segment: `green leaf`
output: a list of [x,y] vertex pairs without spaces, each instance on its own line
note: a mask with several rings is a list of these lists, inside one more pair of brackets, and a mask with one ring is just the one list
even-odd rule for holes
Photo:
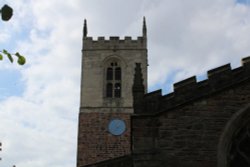
[[7,56],[11,63],[13,63],[14,60],[13,60],[12,56],[8,51],[4,49],[3,52],[6,56],[7,54]]
[[13,13],[13,9],[9,6],[5,4],[1,9],[1,16],[3,21],[7,21],[12,17]]
[[9,53],[8,52],[7,56],[9,59],[12,64],[14,60],[13,59],[11,54]]
[[20,65],[24,65],[26,61],[25,57],[21,56],[18,58],[18,64]]
[[[12,64],[14,61],[13,57],[14,55],[18,57],[17,63],[20,65],[24,65],[26,62],[26,60],[24,56],[23,56],[19,54],[21,53],[17,52],[14,54],[9,53],[7,50],[3,49],[4,50],[0,51],[1,52],[5,55],[6,55]],[[4,59],[3,58],[3,56],[1,53],[0,55],[0,60]]]
[[27,62],[26,61],[25,57],[19,54],[19,53],[18,51],[15,55],[18,57],[18,61],[17,61],[19,65],[23,65]]
[[7,55],[8,54],[9,54],[7,50],[3,49],[3,53]]

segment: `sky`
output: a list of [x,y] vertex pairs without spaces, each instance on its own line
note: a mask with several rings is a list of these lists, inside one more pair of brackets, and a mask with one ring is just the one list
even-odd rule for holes
[[88,24],[88,35],[96,39],[99,36],[121,36],[131,36],[135,39],[142,34],[142,18],[146,16],[148,39],[148,57],[149,63],[148,74],[149,92],[160,89],[166,94],[172,91],[172,84],[196,74],[198,80],[206,79],[206,71],[228,63],[234,68],[241,66],[241,59],[250,55],[250,8],[248,0],[136,0],[41,0],[20,0],[16,1],[2,0],[0,6],[7,4],[14,9],[14,14],[10,21],[6,22],[0,21],[0,49],[6,49],[12,53],[19,52],[26,57],[27,63],[23,66],[19,66],[16,62],[12,64],[5,58],[0,64],[0,139],[2,146],[0,167],[10,167],[14,165],[18,167],[71,167],[76,165],[77,130],[80,94],[81,56],[83,21],[86,17]]

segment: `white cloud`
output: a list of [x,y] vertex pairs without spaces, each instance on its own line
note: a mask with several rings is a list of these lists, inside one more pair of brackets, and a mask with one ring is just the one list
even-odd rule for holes
[[176,75],[182,77],[176,77],[175,81],[179,81],[193,75],[199,75],[203,74],[210,69],[231,62],[234,67],[240,65],[240,59],[245,56],[247,56],[250,51],[247,47],[250,39],[246,34],[249,30],[249,17],[250,11],[249,6],[238,5],[233,1],[201,1],[193,1],[183,2],[177,1],[173,2],[167,1],[161,1],[156,10],[147,11],[149,32],[149,57],[150,63],[149,80],[149,84],[152,88],[157,83],[167,78],[166,73],[170,74],[179,69],[179,74]]
[[0,43],[6,42],[6,41],[10,39],[10,35],[8,31],[6,30],[2,31],[1,30],[0,37]]
[[29,3],[25,6],[31,10],[24,12],[23,17],[31,17],[33,18],[25,23],[15,23],[15,26],[31,23],[26,41],[18,41],[18,50],[26,56],[27,60],[27,65],[21,70],[26,86],[25,91],[22,97],[13,97],[1,102],[0,112],[2,119],[7,120],[0,123],[1,129],[6,128],[0,132],[0,137],[3,144],[2,166],[10,166],[14,164],[18,166],[45,166],[66,167],[73,166],[75,162],[76,152],[77,119],[79,104],[80,73],[81,45],[81,34],[82,24],[80,19],[77,26],[72,18],[65,23],[66,16],[63,16],[63,11],[74,12],[68,5],[71,1],[63,6],[61,10],[56,7],[61,6],[59,1],[43,1],[42,3],[38,1],[33,4]]
[[0,155],[3,159],[0,166],[10,166],[15,164],[19,167],[42,167],[46,166],[59,167],[67,167],[74,166],[76,162],[77,120],[80,96],[80,71],[82,36],[82,26],[84,17],[88,19],[88,31],[90,36],[126,35],[135,37],[141,35],[142,17],[146,15],[148,28],[149,70],[149,84],[151,89],[162,88],[169,90],[173,83],[191,76],[204,74],[209,69],[231,62],[235,66],[239,65],[240,59],[249,54],[250,50],[248,46],[250,42],[250,37],[247,35],[250,29],[250,11],[249,6],[239,5],[232,0],[224,1],[220,0],[214,1],[207,1],[193,0],[185,2],[178,0],[173,1],[167,0],[148,1],[96,0],[89,1],[85,0],[63,1],[56,0],[30,1],[24,0],[11,3],[15,10],[15,16],[9,23],[4,25],[3,32],[8,32],[12,35],[25,33],[15,40],[17,47],[13,48],[26,56],[27,62],[25,67],[10,66],[2,62],[3,66],[20,71],[25,85],[25,91],[21,97],[10,97],[0,102],[0,140],[3,144],[3,150]]

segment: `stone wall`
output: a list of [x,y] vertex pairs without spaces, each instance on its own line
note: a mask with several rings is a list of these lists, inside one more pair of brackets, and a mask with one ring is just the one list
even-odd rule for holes
[[[133,101],[132,88],[135,63],[141,63],[142,65],[143,76],[145,79],[144,84],[147,88],[147,55],[146,36],[140,37],[134,40],[130,37],[125,37],[125,39],[119,39],[119,37],[111,37],[107,40],[103,37],[98,37],[98,39],[94,40],[90,37],[84,36],[83,39],[82,62],[82,72],[80,110],[79,119],[78,140],[77,167],[82,166],[130,154],[131,148],[130,116],[133,112]],[[106,76],[107,68],[112,64],[117,64],[121,69],[121,80],[118,81],[121,85],[121,97],[106,97],[107,79],[107,74]],[[121,119],[125,121],[127,129],[125,133],[119,136],[113,136],[107,130],[109,121],[113,119]],[[114,86],[115,81],[111,84]]]
[[168,95],[162,96],[160,91],[153,92],[145,95],[144,102],[144,113],[137,113],[132,116],[132,138],[134,165],[136,167],[148,167],[159,166],[174,167],[178,166],[185,167],[213,167],[217,166],[217,161],[218,151],[221,136],[229,120],[239,111],[250,103],[250,66],[249,57],[243,60],[243,66],[233,70],[232,71],[229,64],[215,69],[208,72],[208,79],[197,83],[195,77],[190,78],[181,82],[174,84],[174,92]]
[[146,38],[140,37],[136,40],[132,40],[131,37],[126,37],[123,41],[117,37],[110,37],[110,40],[106,40],[100,36],[97,40],[93,40],[92,37],[85,37],[83,40],[83,47],[82,54],[83,52],[82,67],[82,74],[81,97],[81,107],[104,107],[108,105],[113,107],[117,107],[106,103],[110,100],[105,100],[105,82],[106,78],[105,73],[106,69],[105,64],[108,60],[113,59],[120,61],[121,65],[122,74],[121,85],[121,94],[120,107],[133,107],[133,97],[131,89],[132,89],[135,63],[142,63],[142,70],[144,81],[145,89],[147,86],[147,55]]
[[137,39],[132,39],[132,37],[125,37],[124,39],[120,39],[120,37],[116,36],[118,37],[112,36],[114,37],[109,37],[109,39],[105,39],[105,37],[98,37],[97,41],[96,39],[95,41],[92,37],[88,37],[84,38],[84,44],[83,46],[84,50],[123,50],[131,50],[135,49],[140,50],[144,50],[147,46],[145,45],[147,45],[146,41],[144,37],[137,37]]
[[[143,111],[138,112],[135,108],[135,114],[131,116],[132,150],[131,155],[125,156],[130,158],[119,157],[88,166],[104,167],[108,166],[125,167],[162,167],[160,166],[168,167],[226,167],[228,163],[228,155],[230,150],[230,146],[233,141],[235,135],[245,124],[250,122],[250,114],[246,113],[250,111],[250,57],[243,59],[241,67],[231,70],[230,65],[228,64],[212,70],[208,71],[208,79],[200,82],[196,82],[195,76],[174,84],[174,92],[167,95],[162,96],[160,90],[146,94],[142,100]],[[242,118],[243,126],[240,119]],[[222,160],[217,158],[224,158]],[[231,127],[233,131],[229,129]],[[234,125],[229,125],[231,123]]]

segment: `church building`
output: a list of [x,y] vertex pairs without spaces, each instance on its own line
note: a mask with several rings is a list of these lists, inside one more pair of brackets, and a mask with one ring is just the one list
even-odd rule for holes
[[147,68],[148,64],[147,53],[147,35],[146,22],[144,17],[142,29],[142,35],[136,39],[129,37],[122,39],[118,37],[111,37],[107,39],[100,37],[96,40],[88,36],[86,19],[84,22],[82,56],[81,95],[79,117],[77,155],[77,167],[202,167],[250,167],[250,57],[242,58],[242,66],[232,70],[229,64],[207,71],[208,79],[197,82],[194,76],[174,84],[174,92],[163,96],[160,90],[147,93]]

